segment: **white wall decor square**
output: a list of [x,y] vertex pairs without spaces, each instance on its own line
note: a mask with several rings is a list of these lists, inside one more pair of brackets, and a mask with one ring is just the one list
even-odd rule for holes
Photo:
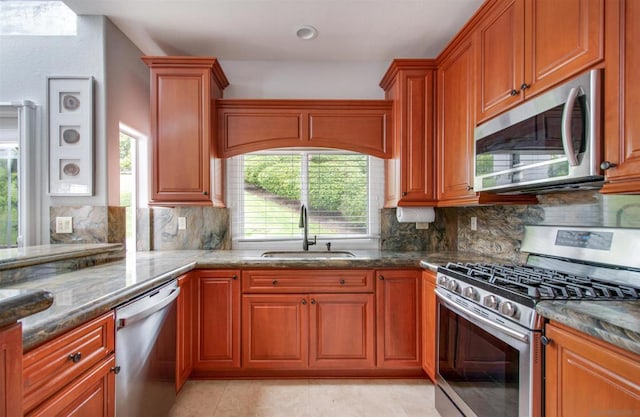
[[53,196],[93,196],[94,157],[93,152],[94,133],[93,122],[93,77],[47,77],[48,101],[49,147],[49,194]]

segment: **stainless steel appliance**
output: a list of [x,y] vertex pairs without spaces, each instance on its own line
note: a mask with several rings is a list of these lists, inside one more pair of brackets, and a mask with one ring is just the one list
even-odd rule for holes
[[601,89],[602,75],[600,70],[592,70],[579,77],[523,103],[519,106],[475,128],[475,174],[474,191],[491,191],[505,193],[541,192],[559,189],[575,189],[598,188],[602,185],[603,177],[600,165],[602,161]]
[[543,320],[535,311],[535,304],[543,300],[640,300],[640,229],[527,226],[521,250],[529,253],[526,265],[450,263],[438,269],[436,294],[438,307],[438,346],[436,407],[443,417],[538,417],[542,415],[543,367],[542,355],[543,335]]
[[175,386],[176,364],[176,301],[180,291],[176,280],[168,284],[116,309],[116,405],[116,416],[125,417],[164,416],[168,414],[175,400],[176,392]]

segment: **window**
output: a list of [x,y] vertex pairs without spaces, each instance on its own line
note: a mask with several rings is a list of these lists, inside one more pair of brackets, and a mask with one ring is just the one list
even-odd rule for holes
[[72,36],[77,34],[77,15],[61,1],[39,0],[5,0],[0,2],[0,35],[60,36]]
[[330,241],[341,240],[345,243],[358,240],[362,242],[376,239],[379,232],[379,212],[382,189],[382,161],[366,155],[343,151],[313,150],[294,151],[282,150],[248,154],[233,158],[230,162],[230,195],[228,200],[232,209],[234,246],[238,248],[238,243],[256,241],[299,241],[303,231],[299,228],[301,204],[307,206],[309,219],[309,235]]

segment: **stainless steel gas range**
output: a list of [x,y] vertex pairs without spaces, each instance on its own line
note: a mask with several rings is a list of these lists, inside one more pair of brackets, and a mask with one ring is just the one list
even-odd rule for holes
[[639,300],[640,294],[640,229],[527,226],[521,249],[529,254],[526,265],[450,263],[438,269],[436,294],[438,302],[438,345],[436,407],[443,417],[539,417],[543,415],[543,346],[547,341],[543,334],[543,319],[534,310],[539,301],[550,300]]

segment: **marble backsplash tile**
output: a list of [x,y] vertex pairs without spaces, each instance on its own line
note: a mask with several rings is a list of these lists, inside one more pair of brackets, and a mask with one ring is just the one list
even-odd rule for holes
[[[594,191],[580,191],[539,195],[539,205],[473,207],[450,209],[437,209],[447,211],[450,217],[457,217],[457,250],[470,251],[520,261],[525,255],[519,253],[520,244],[524,234],[524,225],[530,224],[545,225],[621,227],[640,228],[640,196],[630,195],[604,195]],[[472,232],[470,225],[472,215],[477,218],[478,230]]]
[[[126,215],[125,207],[109,206],[52,206],[50,209],[50,243],[119,243],[126,244]],[[73,233],[56,233],[56,217],[72,217]]]
[[[195,249],[226,250],[231,249],[231,236],[229,228],[229,214],[227,209],[210,207],[186,206],[187,207],[164,208],[145,208],[137,210],[136,250],[180,250]],[[186,230],[178,230],[178,217],[186,217]]]

